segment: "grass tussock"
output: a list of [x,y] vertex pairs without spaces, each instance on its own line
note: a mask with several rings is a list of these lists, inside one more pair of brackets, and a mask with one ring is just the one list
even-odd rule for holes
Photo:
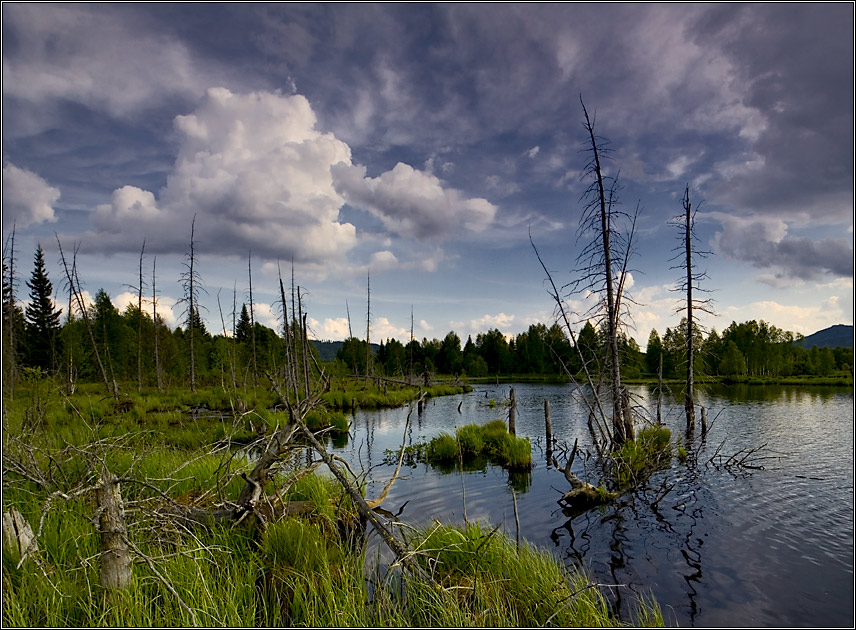
[[528,438],[520,438],[510,434],[502,420],[495,420],[483,425],[466,425],[457,429],[454,436],[444,432],[432,439],[424,448],[424,459],[431,464],[448,465],[463,460],[464,464],[483,458],[489,462],[513,470],[527,470],[532,467],[531,444]]
[[669,467],[672,456],[671,433],[667,427],[661,426],[651,426],[640,429],[635,440],[624,443],[621,448],[611,454],[614,481],[619,487],[631,487],[643,483],[655,472]]

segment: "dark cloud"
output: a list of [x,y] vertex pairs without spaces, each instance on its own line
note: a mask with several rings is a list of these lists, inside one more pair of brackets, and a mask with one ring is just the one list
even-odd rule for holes
[[853,157],[854,13],[852,4],[820,4],[796,3],[726,7],[713,10],[706,21],[700,19],[697,40],[704,45],[714,47],[733,63],[734,81],[742,86],[744,104],[763,114],[764,126],[756,140],[747,146],[758,166],[735,170],[724,175],[711,190],[710,197],[737,209],[770,214],[831,223],[845,221],[852,217]]
[[788,236],[785,222],[772,219],[745,220],[734,217],[722,217],[723,231],[716,235],[715,242],[718,253],[734,259],[749,263],[757,268],[777,270],[780,277],[814,280],[829,275],[842,278],[852,278],[854,269],[852,244],[844,239],[827,239],[815,240],[805,237]]

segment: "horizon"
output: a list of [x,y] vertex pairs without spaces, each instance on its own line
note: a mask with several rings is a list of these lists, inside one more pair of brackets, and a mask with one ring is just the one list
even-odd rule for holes
[[[697,258],[717,316],[702,316],[700,324],[720,332],[733,322],[762,321],[804,337],[837,324],[853,326],[853,5],[384,5],[38,5],[3,4],[3,256],[14,226],[18,301],[24,303],[36,244],[41,242],[60,308],[64,302],[55,233],[67,254],[79,245],[78,272],[90,299],[103,288],[120,311],[134,301],[142,241],[146,290],[157,258],[158,311],[172,330],[181,323],[181,276],[193,218],[203,286],[202,316],[213,335],[248,298],[248,262],[252,264],[255,320],[277,331],[278,276],[294,276],[306,295],[311,332],[316,339],[345,340],[350,316],[357,338],[365,327],[367,279],[371,278],[371,338],[409,341],[412,316],[415,339],[441,338],[453,330],[463,341],[494,328],[514,337],[534,323],[553,324],[553,305],[528,233],[560,287],[574,281],[585,239],[579,235],[585,161],[581,98],[611,150],[608,175],[620,173],[622,210],[639,208],[629,286],[634,302],[628,334],[644,349],[650,332],[678,326],[682,314],[673,259],[680,235],[669,221],[681,212],[681,196],[688,185],[696,213]],[[568,294],[565,302],[581,322],[593,302],[585,294]]]

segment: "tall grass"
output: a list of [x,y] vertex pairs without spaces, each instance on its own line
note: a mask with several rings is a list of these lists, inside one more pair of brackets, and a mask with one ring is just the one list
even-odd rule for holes
[[528,438],[520,438],[508,433],[505,424],[502,420],[494,420],[485,425],[466,425],[457,429],[455,437],[447,433],[442,433],[430,441],[425,450],[425,457],[429,463],[448,465],[461,459],[466,463],[481,458],[485,458],[492,463],[514,470],[527,470],[532,467],[531,444]]
[[[264,394],[241,393],[261,405],[252,412],[224,418],[219,414],[188,413],[188,407],[238,405],[228,394],[171,392],[134,394],[121,406],[85,385],[73,397],[62,397],[51,383],[35,382],[4,407],[4,456],[26,457],[43,474],[43,480],[5,473],[2,511],[15,507],[36,530],[44,517],[36,554],[21,563],[12,551],[3,549],[2,625],[28,627],[301,626],[437,626],[616,625],[598,592],[547,554],[525,545],[519,550],[502,534],[475,528],[437,527],[414,534],[408,542],[443,588],[369,567],[364,552],[365,528],[351,499],[334,479],[318,475],[305,475],[289,487],[284,500],[301,503],[300,515],[273,521],[262,529],[251,522],[191,529],[176,522],[169,511],[178,503],[213,508],[231,505],[240,493],[250,462],[227,444],[236,438],[269,431],[286,421],[285,415],[270,411]],[[120,477],[129,540],[133,545],[133,580],[128,590],[107,593],[100,585],[100,538],[93,520],[97,508],[93,493],[71,491],[94,486],[101,464]],[[446,435],[446,449],[457,459],[462,449],[476,458],[487,453],[513,465],[531,455],[529,441],[508,435],[502,420],[480,427],[461,427],[456,436]],[[656,608],[648,605],[639,619],[647,623],[663,623]],[[329,425],[347,425],[343,414],[326,414]],[[267,490],[272,493],[285,486],[285,478],[279,475]]]
[[621,448],[611,454],[613,477],[618,487],[630,487],[643,483],[655,472],[669,466],[672,455],[671,434],[669,428],[662,426],[648,426],[639,431],[635,440],[624,443]]

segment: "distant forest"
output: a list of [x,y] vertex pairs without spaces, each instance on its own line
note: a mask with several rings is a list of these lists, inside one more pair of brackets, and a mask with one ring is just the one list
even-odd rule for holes
[[[282,333],[252,321],[246,305],[222,327],[231,334],[212,334],[196,312],[186,319],[191,323],[170,331],[161,318],[130,304],[121,314],[103,289],[98,291],[93,304],[87,311],[89,326],[80,314],[60,322],[62,313],[51,300],[53,288],[45,270],[41,249],[37,251],[32,275],[26,283],[31,295],[25,310],[15,300],[3,268],[3,360],[5,377],[24,367],[84,382],[100,380],[94,349],[113,380],[151,386],[159,379],[168,386],[178,386],[188,381],[190,368],[189,324],[194,328],[196,377],[200,383],[216,384],[234,379],[235,384],[251,383],[267,371],[274,371],[286,360]],[[464,341],[453,331],[441,339],[414,340],[406,344],[390,338],[368,350],[364,339],[350,338],[339,344],[335,356],[326,356],[331,373],[340,376],[373,374],[393,377],[432,374],[478,377],[516,374],[549,375],[578,374],[584,360],[596,366],[605,354],[606,332],[589,321],[576,333],[576,348],[559,325],[534,324],[525,332],[510,338],[496,328]],[[720,333],[714,330],[696,339],[695,375],[718,377],[768,377],[852,375],[853,355],[852,348],[801,347],[802,337],[760,321],[732,323]],[[685,322],[674,328],[666,328],[663,335],[653,330],[644,353],[632,338],[621,337],[622,374],[628,378],[655,377],[662,360],[662,374],[664,379],[680,379],[686,376]],[[312,348],[319,362],[318,348],[329,344],[317,344]]]

